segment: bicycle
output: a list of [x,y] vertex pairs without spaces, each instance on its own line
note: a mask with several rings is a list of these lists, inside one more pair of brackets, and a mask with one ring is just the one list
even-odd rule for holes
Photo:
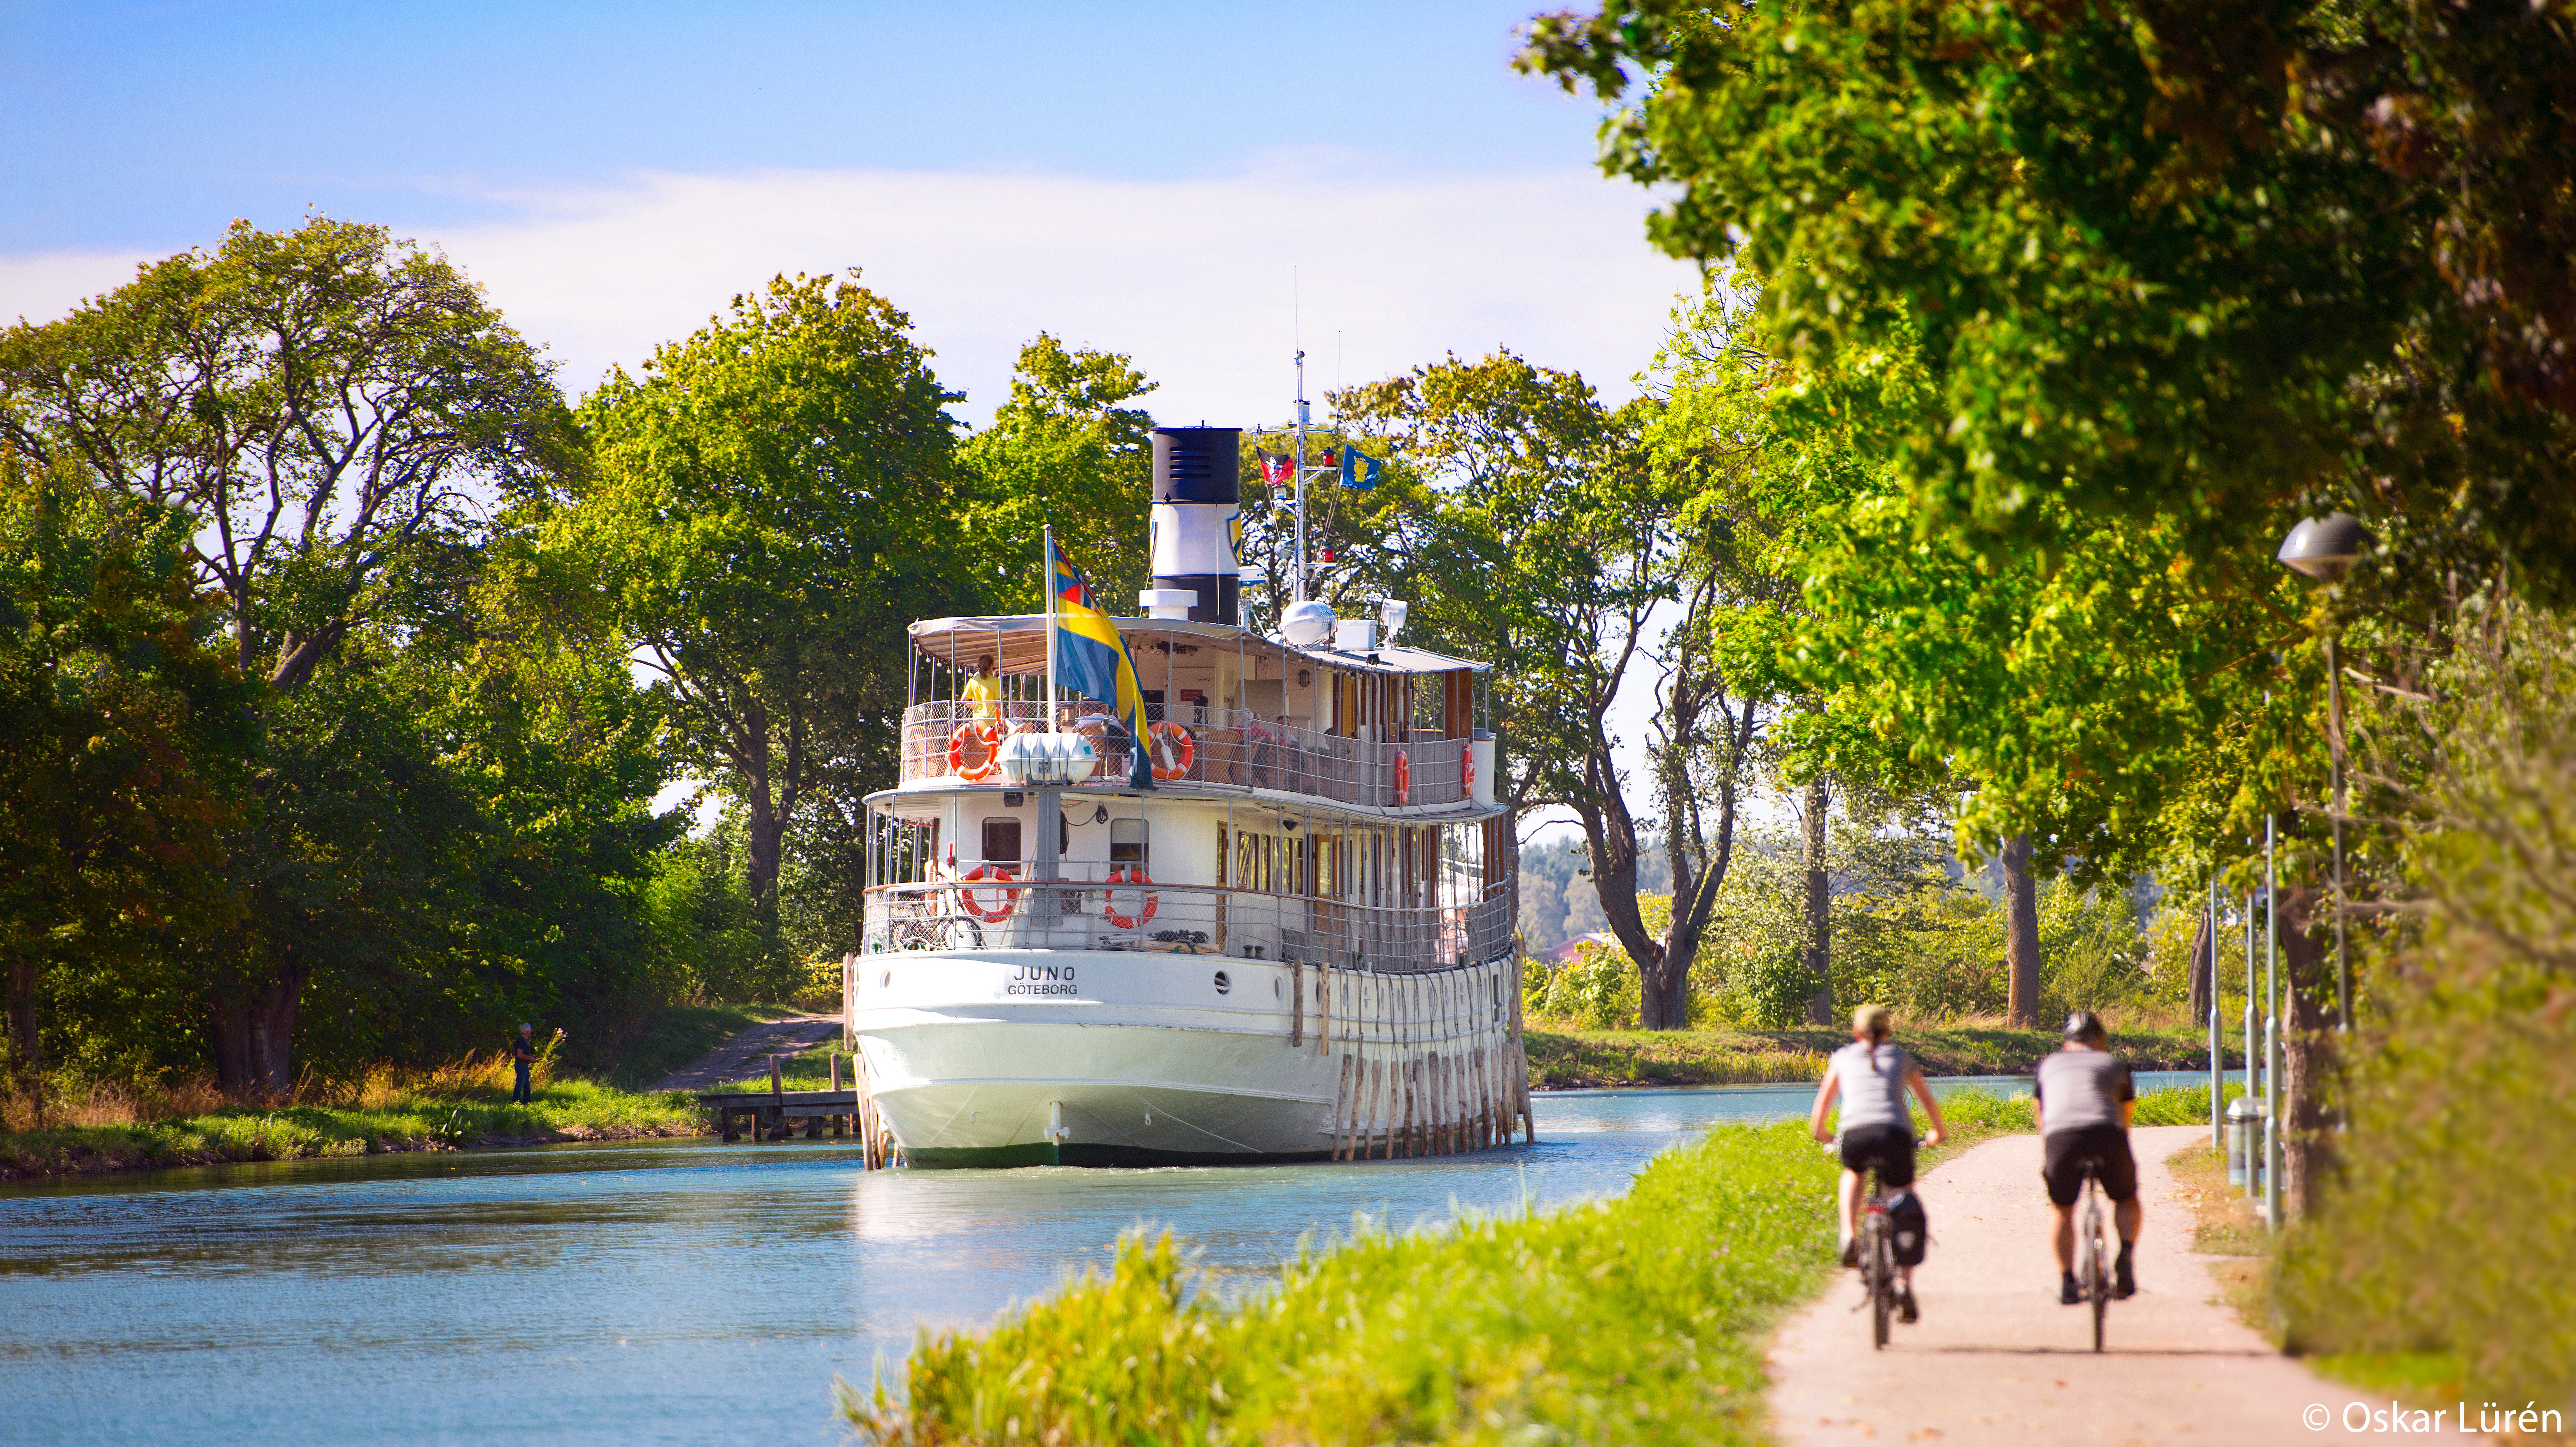
[[1877,1167],[1873,1162],[1865,1176],[1866,1192],[1862,1204],[1862,1213],[1855,1239],[1865,1300],[1872,1313],[1874,1350],[1883,1349],[1889,1339],[1889,1323],[1897,1301],[1897,1273],[1885,1200]]
[[2078,1278],[2081,1291],[2091,1306],[2093,1347],[2097,1353],[2103,1352],[2105,1321],[2111,1291],[2104,1239],[2103,1215],[2098,1184],[2098,1162],[2088,1159],[2084,1162],[2082,1193],[2085,1206],[2078,1244],[2079,1249]]

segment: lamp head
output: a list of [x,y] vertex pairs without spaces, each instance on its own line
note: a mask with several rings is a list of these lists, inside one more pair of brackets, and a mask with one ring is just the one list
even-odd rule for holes
[[1336,619],[1330,605],[1314,598],[1292,605],[1282,613],[1280,631],[1286,641],[1297,647],[1313,647],[1323,643],[1332,636]]
[[2323,518],[2303,518],[2285,538],[2276,557],[2279,562],[2311,578],[2332,583],[2345,575],[2373,540],[2369,530],[2354,516],[2337,510]]

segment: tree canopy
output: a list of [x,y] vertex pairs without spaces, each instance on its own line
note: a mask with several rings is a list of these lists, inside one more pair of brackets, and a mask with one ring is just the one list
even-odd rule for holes
[[979,596],[955,519],[962,508],[949,403],[903,313],[851,278],[779,277],[683,341],[659,347],[636,376],[618,370],[579,409],[594,466],[549,535],[599,576],[612,616],[662,682],[683,762],[725,782],[745,814],[752,898],[774,902],[784,841],[811,789],[836,766],[887,774],[904,697],[910,621],[970,606]]

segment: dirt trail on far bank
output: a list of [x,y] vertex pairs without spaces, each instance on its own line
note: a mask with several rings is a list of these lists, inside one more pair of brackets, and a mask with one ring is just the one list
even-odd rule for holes
[[1915,1278],[1924,1319],[1912,1327],[1897,1324],[1890,1348],[1873,1353],[1854,1273],[1843,1272],[1823,1297],[1788,1320],[1773,1345],[1771,1399],[1778,1436],[1801,1447],[1850,1447],[1862,1443],[2015,1444],[2190,1444],[2194,1447],[2259,1447],[2347,1437],[2339,1419],[2312,1431],[2302,1415],[2315,1403],[2338,1415],[2363,1393],[2325,1380],[2275,1351],[2220,1301],[2204,1257],[2190,1251],[2192,1213],[2175,1195],[2165,1158],[2208,1134],[2205,1126],[2141,1128],[2133,1133],[2145,1217],[2137,1252],[2138,1296],[2111,1304],[2104,1355],[2091,1352],[2089,1307],[2058,1305],[2037,1136],[2017,1135],[1981,1144],[1926,1175],[1920,1187],[1932,1222],[1932,1250]]
[[765,1070],[770,1054],[791,1057],[836,1039],[842,1025],[839,1015],[804,1015],[762,1023],[745,1028],[684,1068],[670,1074],[651,1087],[653,1091],[703,1091],[723,1082],[743,1079]]

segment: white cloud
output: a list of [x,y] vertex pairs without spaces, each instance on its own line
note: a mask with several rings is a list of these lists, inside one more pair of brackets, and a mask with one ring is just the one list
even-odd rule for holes
[[450,228],[436,238],[529,337],[549,343],[568,391],[587,390],[612,362],[632,366],[657,342],[687,334],[728,299],[778,273],[863,267],[867,283],[910,312],[945,381],[970,393],[965,414],[982,419],[1004,392],[1017,347],[1043,329],[1080,344],[1129,353],[1161,387],[1148,404],[1163,421],[1245,425],[1284,419],[1292,393],[1292,282],[1301,299],[1310,393],[1395,372],[1454,350],[1472,357],[1506,344],[1543,364],[1580,370],[1616,396],[1651,356],[1674,293],[1697,286],[1690,268],[1653,253],[1642,239],[1640,192],[1588,172],[1429,181],[1288,168],[1221,179],[1144,183],[1051,176],[835,171],[643,176],[620,190],[533,199],[526,215],[504,223]]
[[21,320],[45,322],[66,314],[81,301],[105,293],[133,279],[138,264],[157,259],[162,253],[53,251],[0,256],[0,326]]
[[[588,390],[612,363],[632,364],[775,273],[863,268],[869,284],[910,312],[945,381],[970,393],[964,413],[981,419],[1003,393],[1017,347],[1041,330],[1132,356],[1162,387],[1148,402],[1159,419],[1241,426],[1284,419],[1292,392],[1292,292],[1300,296],[1311,396],[1458,352],[1473,357],[1507,345],[1542,364],[1581,371],[1615,398],[1651,356],[1673,296],[1697,288],[1691,268],[1654,253],[1642,239],[1643,192],[1585,170],[1448,178],[1395,177],[1356,158],[1289,159],[1232,177],[1154,183],[1043,175],[774,170],[728,175],[644,174],[617,188],[488,197],[519,209],[506,221],[394,229],[440,247],[469,271],[520,330],[558,359],[567,392]],[[0,255],[0,318],[47,319],[127,279],[153,251]]]

